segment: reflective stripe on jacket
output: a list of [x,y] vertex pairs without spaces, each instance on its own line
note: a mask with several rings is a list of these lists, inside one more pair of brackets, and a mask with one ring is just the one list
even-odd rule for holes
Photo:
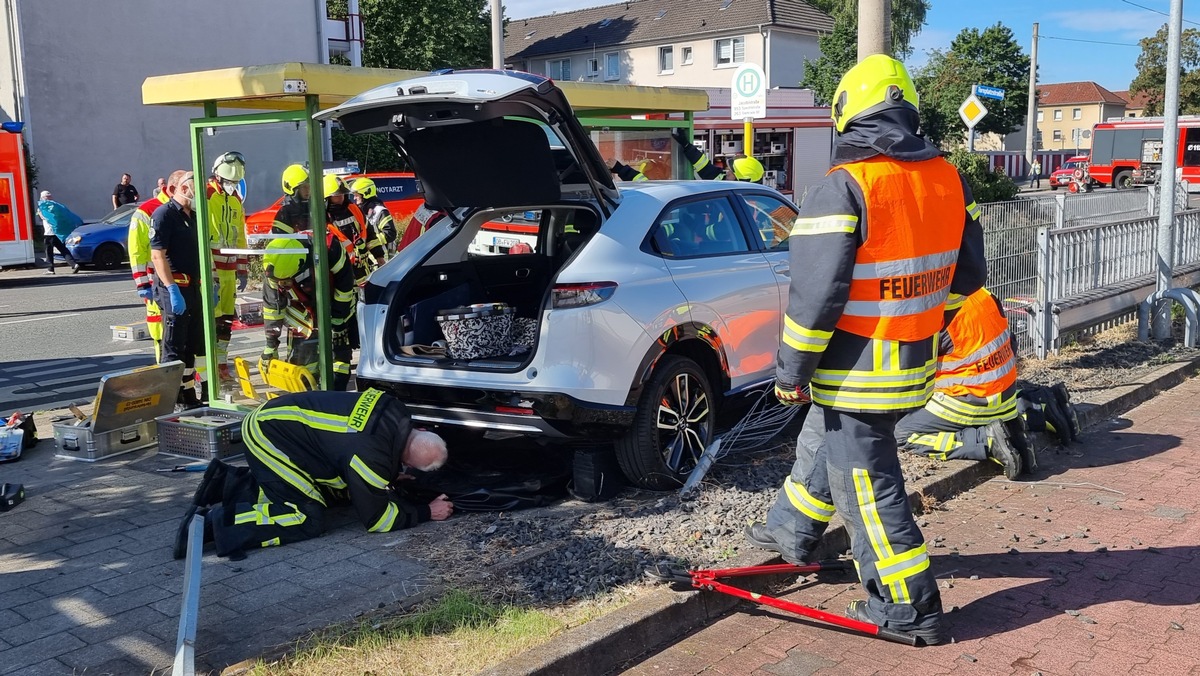
[[222,249],[247,249],[245,230],[245,216],[244,207],[240,199],[235,195],[226,194],[218,181],[210,180],[206,187],[209,223],[210,251],[214,267],[218,271],[236,271],[240,274],[246,274],[248,270],[248,258],[245,254],[223,253]]
[[983,398],[1002,393],[1016,384],[1016,359],[1008,323],[996,299],[984,288],[968,297],[945,331],[953,348],[938,358],[935,390],[956,397],[968,395]]
[[139,289],[150,288],[154,281],[153,267],[151,261],[150,237],[149,232],[153,213],[169,200],[162,192],[156,197],[141,203],[134,212],[131,218],[127,239],[127,245],[135,288]]

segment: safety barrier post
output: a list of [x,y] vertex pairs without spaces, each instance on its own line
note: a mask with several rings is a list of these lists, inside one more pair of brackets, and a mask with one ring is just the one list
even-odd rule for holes
[[1030,324],[1035,353],[1040,360],[1046,358],[1052,338],[1053,321],[1051,315],[1050,281],[1051,269],[1050,240],[1049,227],[1039,227],[1037,233],[1037,280],[1035,304],[1037,315]]
[[1066,201],[1067,195],[1063,194],[1055,195],[1056,210],[1055,211],[1055,227],[1060,229],[1065,226],[1066,218]]

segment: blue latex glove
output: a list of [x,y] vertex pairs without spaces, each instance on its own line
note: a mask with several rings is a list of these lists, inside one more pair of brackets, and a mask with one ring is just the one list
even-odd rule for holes
[[137,295],[144,301],[152,301],[154,296],[153,287],[151,286],[145,286],[147,287],[137,288]]
[[245,291],[247,287],[248,283],[248,274],[243,273],[237,275],[237,286],[236,290],[239,292]]
[[167,287],[169,296],[171,309],[173,314],[178,315],[182,314],[186,311],[187,307],[181,291],[177,284],[172,284]]

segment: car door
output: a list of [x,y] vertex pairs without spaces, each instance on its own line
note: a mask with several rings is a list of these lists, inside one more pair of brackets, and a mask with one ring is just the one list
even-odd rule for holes
[[661,213],[652,236],[655,248],[663,258],[673,280],[687,301],[689,318],[696,325],[713,328],[724,348],[733,390],[760,381],[773,371],[779,336],[778,322],[779,302],[776,278],[763,253],[749,239],[733,202],[726,193],[710,194],[671,204]]
[[782,323],[789,299],[789,289],[791,278],[789,246],[790,229],[799,211],[793,205],[776,195],[753,193],[744,193],[739,195],[739,201],[751,226],[752,231],[758,235],[759,243],[771,268],[778,288],[780,309],[778,330],[782,332]]

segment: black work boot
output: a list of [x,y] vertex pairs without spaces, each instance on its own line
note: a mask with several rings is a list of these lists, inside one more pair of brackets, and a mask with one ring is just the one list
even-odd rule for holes
[[930,646],[939,644],[945,640],[941,625],[942,614],[939,610],[921,617],[911,625],[905,625],[876,620],[869,612],[868,602],[864,600],[854,600],[847,607],[846,616],[852,619],[873,624],[917,637],[920,641],[919,645]]
[[786,552],[771,534],[765,523],[755,522],[746,526],[744,530],[745,539],[755,547],[776,552],[787,562],[797,565],[804,565],[803,557],[794,557],[791,552]]
[[1024,420],[1018,417],[1003,423],[1008,433],[1009,440],[1012,446],[1017,450],[1022,462],[1023,473],[1032,474],[1038,467],[1035,445],[1028,435]]
[[1071,403],[1070,394],[1067,387],[1063,381],[1055,384],[1051,387],[1051,391],[1056,399],[1066,418],[1070,428],[1071,441],[1077,440],[1081,432],[1080,424],[1078,418],[1075,408]]
[[994,421],[986,426],[985,430],[988,437],[988,457],[1002,466],[1006,477],[1010,480],[1016,480],[1022,473],[1022,464],[1020,456],[1010,441],[1009,436],[1002,423],[998,421]]

